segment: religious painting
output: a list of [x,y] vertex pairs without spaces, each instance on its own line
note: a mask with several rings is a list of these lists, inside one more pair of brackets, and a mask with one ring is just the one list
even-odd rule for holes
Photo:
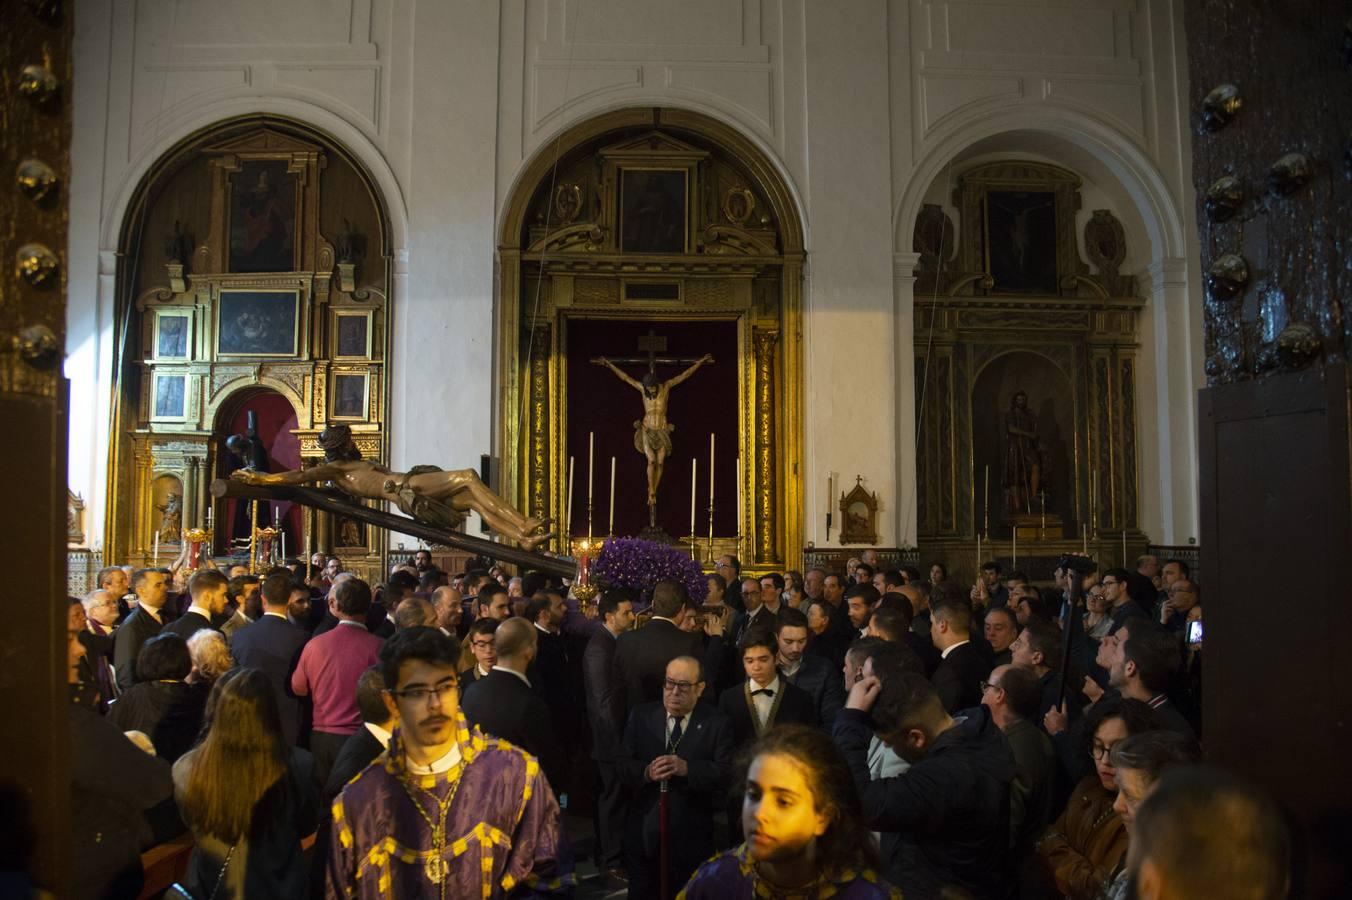
[[368,359],[371,355],[371,313],[367,311],[343,311],[335,313],[335,340],[334,357],[341,359]]
[[340,515],[336,517],[336,539],[335,546],[346,549],[365,549],[366,545],[365,524],[352,518]]
[[189,338],[191,319],[189,314],[178,312],[158,312],[155,319],[154,357],[159,360],[174,360],[187,359],[189,354]]
[[338,373],[333,376],[332,405],[331,417],[335,419],[367,419],[368,380],[369,374],[364,373]]
[[1029,293],[1053,295],[1059,293],[1057,261],[1056,194],[1050,191],[1024,191],[990,190],[985,194],[985,204],[987,269],[994,281],[995,293]]
[[220,291],[218,302],[217,354],[231,356],[293,356],[297,353],[298,321],[300,294],[298,290],[225,289]]
[[169,375],[157,373],[154,377],[154,390],[153,417],[157,419],[186,419],[186,388],[187,376],[180,374]]
[[687,249],[687,171],[683,169],[622,169],[620,175],[621,188],[620,195],[621,214],[620,219],[621,251],[637,253],[684,253]]
[[297,184],[295,173],[288,172],[289,163],[285,160],[249,160],[243,162],[240,170],[230,174],[229,269],[232,273],[296,271],[296,238]]
[[858,544],[875,544],[877,540],[876,520],[878,508],[878,496],[862,487],[862,477],[856,477],[856,486],[847,494],[841,494],[838,502],[842,517],[842,525],[840,533],[840,541],[841,545]]

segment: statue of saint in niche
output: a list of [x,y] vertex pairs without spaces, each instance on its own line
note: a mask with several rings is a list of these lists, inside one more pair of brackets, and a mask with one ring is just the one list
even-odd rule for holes
[[163,503],[155,506],[161,512],[161,517],[158,535],[160,541],[168,543],[179,542],[182,528],[182,499],[179,493],[171,491],[165,497]]
[[670,434],[675,428],[667,421],[667,409],[670,390],[688,379],[703,365],[714,361],[712,354],[705,354],[682,372],[663,382],[656,375],[655,362],[650,362],[648,371],[640,381],[628,375],[605,357],[594,358],[592,362],[610,369],[620,379],[640,392],[644,406],[644,418],[634,421],[634,447],[647,458],[647,500],[650,512],[650,524],[655,524],[656,497],[665,461],[673,450]]
[[362,459],[348,425],[333,425],[319,435],[319,444],[325,451],[325,463],[310,468],[270,474],[241,469],[233,473],[232,478],[256,485],[322,485],[329,482],[353,498],[389,501],[417,521],[437,527],[458,528],[469,510],[476,511],[493,530],[515,541],[526,550],[534,551],[551,539],[552,534],[540,533],[548,520],[525,517],[487,486],[473,469],[445,471],[433,465],[414,466],[406,473],[392,471],[376,463]]
[[1006,510],[1011,513],[1032,513],[1035,499],[1046,490],[1047,472],[1038,434],[1038,420],[1028,407],[1028,397],[1024,391],[1020,390],[1015,393],[1004,419],[1006,449],[1002,485],[1006,500]]

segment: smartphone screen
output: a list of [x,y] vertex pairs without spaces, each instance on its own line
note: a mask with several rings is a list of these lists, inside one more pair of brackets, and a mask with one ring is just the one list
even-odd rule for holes
[[1191,621],[1188,627],[1188,642],[1194,644],[1201,643],[1203,639],[1203,623],[1200,621]]

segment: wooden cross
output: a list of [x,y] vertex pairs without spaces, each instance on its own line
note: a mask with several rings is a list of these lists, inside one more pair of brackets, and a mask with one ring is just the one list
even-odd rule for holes
[[613,364],[633,364],[646,365],[650,372],[655,372],[657,365],[688,365],[698,361],[698,357],[684,358],[658,356],[657,354],[667,350],[667,337],[657,335],[651,327],[647,334],[639,336],[637,343],[637,350],[647,356],[624,358],[609,358]]

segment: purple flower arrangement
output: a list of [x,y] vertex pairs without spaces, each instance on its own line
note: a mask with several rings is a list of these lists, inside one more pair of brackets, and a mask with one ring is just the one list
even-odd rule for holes
[[650,602],[652,591],[658,581],[669,580],[684,585],[690,596],[697,604],[702,603],[707,596],[708,589],[706,576],[701,568],[687,553],[676,547],[636,538],[613,538],[606,541],[591,567],[591,575],[605,587],[634,589],[640,591],[644,605]]

